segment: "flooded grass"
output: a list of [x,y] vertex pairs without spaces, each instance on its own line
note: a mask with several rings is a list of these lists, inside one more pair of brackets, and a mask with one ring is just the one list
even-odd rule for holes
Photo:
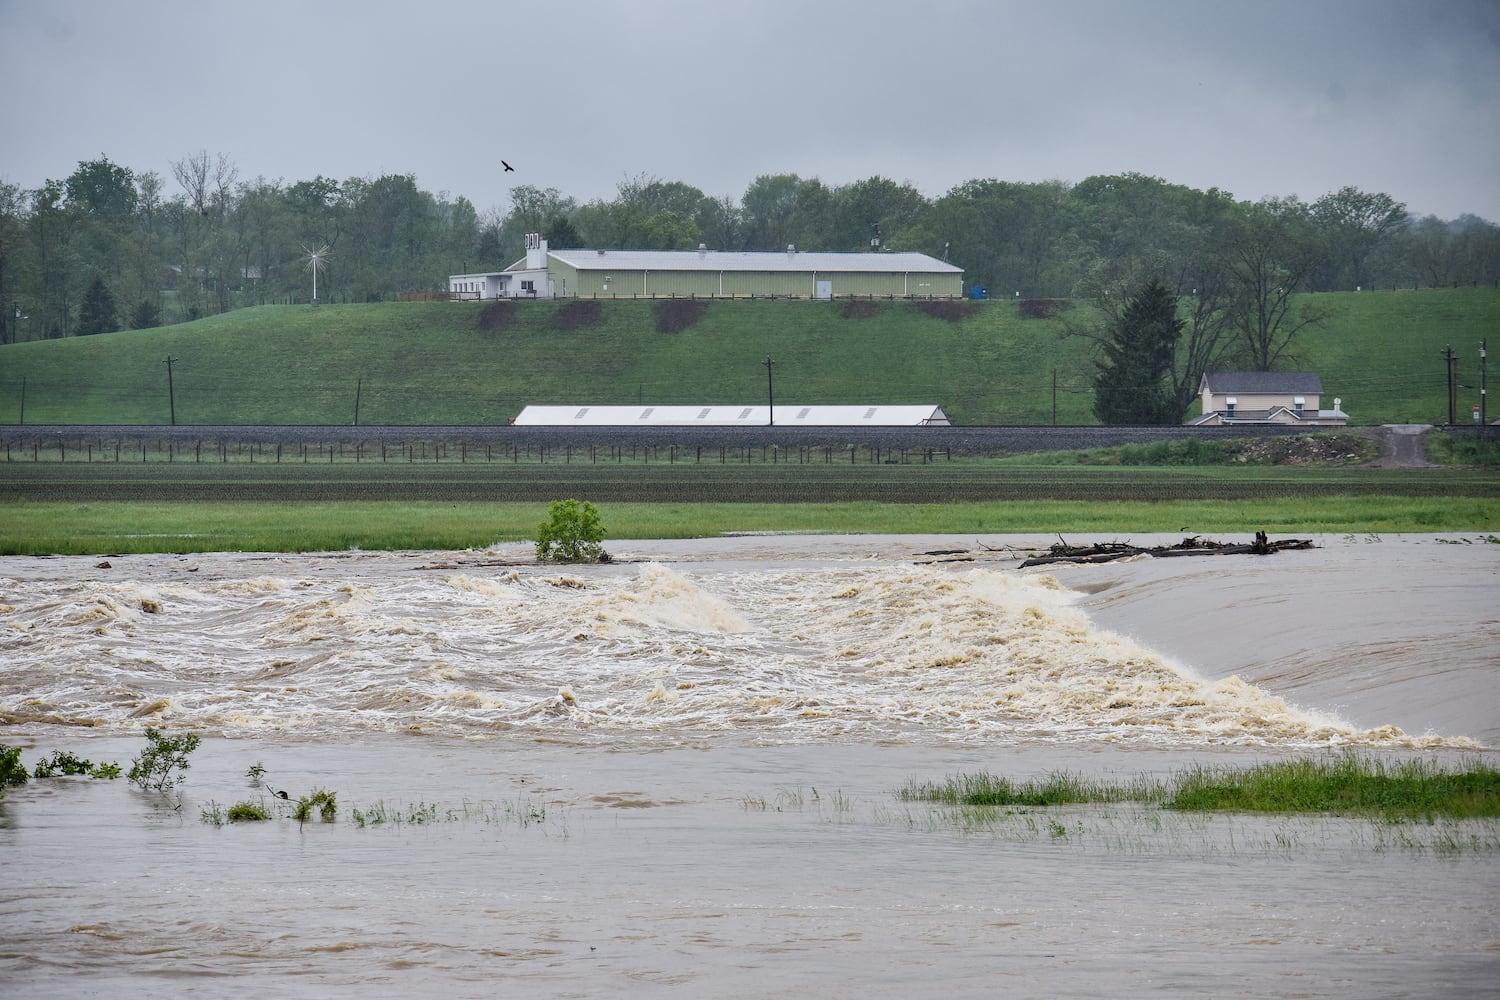
[[926,801],[955,805],[984,807],[1021,806],[1035,807],[1087,803],[1105,803],[1157,799],[1161,791],[1158,785],[1144,781],[1127,784],[1092,781],[1064,772],[1051,773],[1041,779],[1015,782],[1003,777],[981,772],[954,776],[941,782],[912,782],[898,791],[898,797],[907,801]]
[[1199,767],[1180,775],[1172,784],[1172,793],[1162,804],[1167,808],[1186,811],[1223,811],[1277,813],[1321,813],[1344,816],[1363,816],[1387,821],[1486,818],[1500,817],[1500,771],[1475,761],[1456,771],[1445,770],[1433,763],[1419,759],[1388,763],[1361,756],[1350,755],[1329,761],[1307,759],[1260,765],[1242,771]]
[[1315,814],[1376,819],[1393,822],[1500,818],[1500,771],[1478,761],[1466,762],[1454,771],[1422,758],[1388,763],[1365,755],[1350,754],[1331,759],[1304,758],[1240,768],[1198,766],[1161,781],[1142,778],[1127,782],[1090,781],[1067,773],[1050,774],[1039,780],[1016,782],[989,774],[961,774],[939,782],[911,782],[896,791],[899,799],[966,807],[1030,807],[1138,802],[1182,812],[1217,812]]
[[366,807],[353,809],[350,814],[353,824],[360,829],[379,827],[426,826],[444,823],[476,823],[521,829],[536,827],[551,828],[563,834],[567,832],[567,811],[549,810],[546,804],[527,799],[506,802],[464,799],[460,806],[442,806],[424,801],[403,806],[378,800]]

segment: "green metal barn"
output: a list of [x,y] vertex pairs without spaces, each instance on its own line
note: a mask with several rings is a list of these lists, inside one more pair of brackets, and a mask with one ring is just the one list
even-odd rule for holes
[[919,252],[802,252],[791,246],[776,252],[694,250],[662,251],[582,249],[550,250],[540,236],[528,235],[527,258],[498,273],[450,276],[450,292],[459,298],[550,298],[785,297],[823,299],[856,297],[946,299],[963,297],[963,270]]

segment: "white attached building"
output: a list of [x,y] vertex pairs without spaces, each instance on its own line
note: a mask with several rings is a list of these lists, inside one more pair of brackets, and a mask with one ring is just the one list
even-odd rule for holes
[[504,271],[449,275],[448,291],[451,299],[478,299],[553,298],[555,293],[548,271],[546,241],[535,234],[527,234],[526,258]]

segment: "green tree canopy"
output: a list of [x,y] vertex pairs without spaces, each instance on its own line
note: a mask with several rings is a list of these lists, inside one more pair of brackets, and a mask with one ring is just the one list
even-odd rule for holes
[[116,331],[118,327],[114,298],[102,278],[96,275],[88,287],[81,303],[77,333],[82,336]]
[[1172,369],[1178,340],[1185,325],[1178,315],[1177,297],[1157,280],[1153,280],[1128,300],[1103,341],[1105,358],[1095,379],[1095,414],[1103,422],[1109,424],[1172,424],[1180,422],[1182,414],[1167,378]]

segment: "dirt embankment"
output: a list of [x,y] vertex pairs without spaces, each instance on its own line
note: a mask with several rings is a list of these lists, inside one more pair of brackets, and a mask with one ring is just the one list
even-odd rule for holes
[[1246,439],[1233,458],[1237,463],[1257,465],[1349,465],[1367,461],[1374,450],[1371,435],[1357,432],[1341,433],[1306,434],[1282,437]]
[[1436,466],[1426,457],[1425,446],[1426,437],[1433,425],[1407,425],[1392,425],[1280,437],[1257,438],[1245,441],[1235,457],[1236,462],[1261,465],[1361,465],[1378,468],[1422,468]]

